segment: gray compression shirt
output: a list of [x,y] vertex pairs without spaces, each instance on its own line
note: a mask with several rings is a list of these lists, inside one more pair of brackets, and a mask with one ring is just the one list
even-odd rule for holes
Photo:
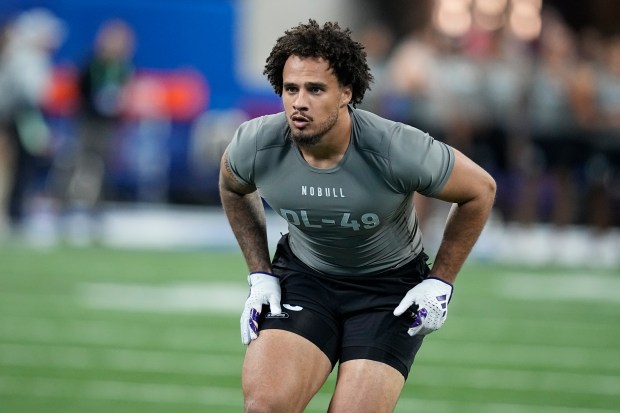
[[317,169],[308,164],[290,138],[290,131],[284,113],[265,116],[248,121],[240,126],[228,148],[228,160],[233,172],[239,180],[255,187],[270,207],[288,222],[290,247],[299,259],[312,268],[327,274],[339,276],[351,276],[378,272],[405,264],[417,256],[422,250],[422,238],[413,203],[414,191],[431,197],[442,189],[454,167],[454,152],[449,146],[412,127],[385,119],[369,112],[349,107],[352,123],[351,142],[340,163],[331,169]]

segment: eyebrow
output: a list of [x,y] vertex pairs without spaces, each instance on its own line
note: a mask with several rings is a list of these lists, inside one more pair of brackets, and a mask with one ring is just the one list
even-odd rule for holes
[[[307,82],[302,85],[307,88],[326,88],[327,86],[328,85],[322,82]],[[295,87],[299,85],[293,82],[284,82],[282,87],[290,87],[292,86]]]

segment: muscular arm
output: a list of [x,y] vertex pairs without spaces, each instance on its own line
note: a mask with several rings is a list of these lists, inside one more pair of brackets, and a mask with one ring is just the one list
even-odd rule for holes
[[265,213],[261,199],[255,187],[249,186],[242,183],[234,176],[230,169],[227,153],[224,153],[221,160],[219,182],[220,198],[231,227],[243,254],[247,265],[250,272],[271,272],[271,267],[266,230]]
[[458,273],[478,238],[484,226],[491,211],[495,197],[496,185],[494,180],[489,174],[459,151],[455,150],[455,160],[453,172],[442,190],[435,197],[441,200],[454,203],[449,213],[442,240],[431,273],[434,276],[453,283]]

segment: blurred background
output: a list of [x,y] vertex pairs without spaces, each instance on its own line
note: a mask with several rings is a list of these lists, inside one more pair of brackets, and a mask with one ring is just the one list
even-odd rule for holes
[[[468,0],[393,1],[386,5],[378,1],[320,1],[314,6],[293,2],[237,0],[223,1],[73,1],[6,1],[1,4],[2,50],[0,114],[0,166],[0,231],[5,238],[20,237],[43,243],[67,241],[75,243],[112,242],[115,222],[126,230],[123,212],[146,208],[150,213],[219,206],[217,179],[220,155],[241,121],[282,110],[281,103],[262,75],[263,64],[274,42],[284,30],[310,17],[320,21],[336,20],[353,29],[355,37],[366,46],[376,80],[362,107],[417,127],[463,151],[491,172],[500,185],[494,217],[477,250],[483,258],[592,263],[611,266],[619,263],[620,178],[620,7],[614,1]],[[443,224],[446,207],[427,199],[418,200],[418,211],[428,229]],[[199,243],[206,235],[184,230],[185,236]],[[434,231],[428,230],[427,242],[435,246]]]
[[[490,172],[499,184],[494,213],[463,271],[452,322],[423,352],[397,411],[472,412],[618,412],[620,381],[619,281],[620,269],[620,2],[613,0],[343,0],[339,1],[215,0],[5,0],[0,3],[0,412],[188,411],[229,412],[241,410],[239,377],[243,348],[238,342],[237,319],[246,293],[245,266],[219,204],[217,181],[220,156],[241,122],[283,108],[261,72],[270,49],[284,30],[309,19],[338,21],[365,45],[376,82],[360,107],[417,127],[463,151]],[[430,256],[435,252],[449,205],[420,196],[416,203]],[[267,210],[272,246],[286,228],[285,222]],[[332,378],[308,411],[325,411]]]

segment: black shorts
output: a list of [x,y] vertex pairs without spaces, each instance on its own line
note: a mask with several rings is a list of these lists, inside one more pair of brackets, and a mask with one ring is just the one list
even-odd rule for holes
[[300,261],[291,251],[288,242],[288,236],[284,235],[279,242],[273,261],[273,271],[281,280],[283,315],[271,316],[266,305],[261,314],[260,329],[282,329],[301,335],[319,347],[327,356],[334,367],[336,363],[356,359],[369,359],[385,363],[397,369],[406,379],[417,352],[422,344],[423,336],[409,336],[407,332],[413,320],[411,314],[406,313],[399,317],[393,316],[393,311],[408,291],[428,276],[429,268],[426,262],[428,256],[423,252],[403,266],[376,274],[359,276],[331,276],[312,269]]

